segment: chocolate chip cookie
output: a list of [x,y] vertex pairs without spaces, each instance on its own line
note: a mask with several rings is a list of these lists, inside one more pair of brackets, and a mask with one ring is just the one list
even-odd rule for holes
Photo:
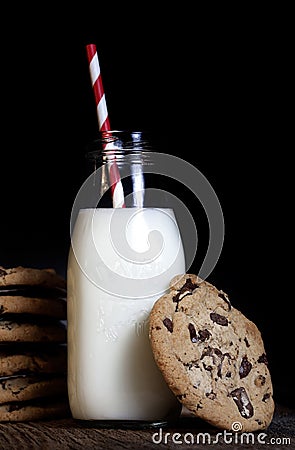
[[48,345],[40,344],[42,345],[14,344],[13,345],[7,344],[0,345],[0,377],[13,375],[44,374],[66,374],[67,368],[67,349],[66,345]]
[[242,431],[254,431],[267,428],[271,422],[274,411],[273,388],[262,336],[256,325],[232,305],[227,294],[193,274],[178,275],[171,281],[170,292],[164,295],[155,302],[150,315],[149,336],[155,360],[168,385],[183,405],[196,416],[219,428],[231,430],[239,426]]
[[57,395],[65,395],[67,392],[67,385],[65,377],[61,375],[46,376],[16,375],[18,376],[0,377],[0,404],[16,401],[25,401],[37,398],[51,397]]
[[42,315],[57,318],[55,319],[66,320],[66,301],[62,298],[39,298],[20,295],[13,295],[11,291],[7,296],[0,292],[0,316],[7,314],[27,314]]
[[66,289],[66,282],[64,278],[56,273],[55,269],[51,268],[45,269],[28,268],[20,266],[12,268],[5,268],[2,266],[0,266],[0,287],[17,286],[36,286],[36,285],[49,288],[55,288]]
[[67,398],[59,396],[58,398],[47,398],[31,400],[32,401],[12,402],[0,405],[0,422],[21,422],[41,420],[62,418],[66,417],[70,417],[70,410]]
[[66,342],[66,333],[67,333],[65,324],[61,322],[43,320],[40,318],[33,320],[27,316],[16,315],[12,316],[10,315],[0,319],[0,343],[4,343],[25,342],[29,343],[42,342],[62,343]]

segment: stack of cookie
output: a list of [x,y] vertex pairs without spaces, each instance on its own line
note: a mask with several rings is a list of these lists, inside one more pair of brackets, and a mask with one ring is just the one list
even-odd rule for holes
[[69,414],[66,373],[67,369],[66,323],[66,281],[52,269],[39,269],[19,267],[7,269],[0,266],[0,421],[13,421],[34,420],[61,417]]

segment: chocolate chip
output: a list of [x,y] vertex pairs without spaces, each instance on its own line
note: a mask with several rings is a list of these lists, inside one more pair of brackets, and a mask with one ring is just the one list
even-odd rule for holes
[[231,304],[229,300],[228,295],[226,294],[221,290],[218,295],[221,298],[227,303],[228,307],[228,311],[232,310],[231,309]]
[[189,290],[192,291],[197,288],[200,286],[196,283],[193,283],[191,279],[192,278],[188,278],[185,284],[181,289]]
[[211,320],[219,325],[224,326],[228,326],[228,319],[226,317],[214,312],[210,313],[210,318]]
[[216,348],[214,349],[216,354],[221,360],[218,366],[217,374],[219,378],[222,378],[222,365],[225,358],[226,357],[230,359],[232,359],[230,354],[226,352],[227,353],[222,354],[222,352],[218,349]]
[[211,334],[207,329],[201,330],[198,332],[198,336],[197,334],[194,325],[191,323],[189,323],[188,328],[190,333],[190,337],[192,342],[195,343],[198,341],[203,342],[211,336]]
[[196,333],[196,331],[194,325],[191,323],[189,323],[188,327],[190,334],[190,338],[193,343],[196,343],[198,340]]
[[198,332],[199,338],[200,341],[203,342],[211,336],[211,333],[206,329],[202,330],[201,330]]
[[214,400],[216,397],[216,393],[212,391],[209,393],[204,394],[207,395],[205,396],[212,400]]
[[8,404],[8,412],[12,412],[20,410],[23,406],[21,404],[15,403],[12,403]]
[[177,293],[177,294],[173,296],[172,301],[176,303],[177,303],[177,305],[175,310],[177,313],[178,309],[178,304],[185,296],[190,295],[192,294],[193,290],[199,287],[199,285],[192,282],[193,281],[189,278],[188,278],[185,283]]
[[[177,294],[173,296],[172,301],[176,303],[179,303],[180,299],[180,297],[181,293],[179,291]],[[188,293],[189,295],[189,292]]]
[[6,380],[4,379],[5,380],[0,379],[0,384],[3,390],[6,390]]
[[[229,353],[225,353],[223,354],[221,350],[217,348],[213,348],[209,346],[208,346],[203,352],[200,358],[201,360],[205,357],[207,356],[212,357],[213,361],[213,362],[217,367],[217,376],[222,379],[222,365],[225,357],[228,357],[229,359],[233,359]],[[210,366],[203,367],[207,370],[209,370],[206,368]]]
[[244,356],[242,359],[241,364],[239,370],[239,375],[241,379],[246,377],[248,375],[252,368],[252,364],[251,363],[248,359],[247,356]]
[[247,419],[253,416],[254,412],[254,410],[246,391],[243,387],[239,387],[231,392],[229,395],[233,398],[234,401],[237,406],[241,416]]
[[192,361],[188,363],[183,363],[183,364],[186,368],[187,366],[190,371],[193,367],[199,368],[199,366],[198,361]]
[[0,277],[5,277],[3,276],[7,275],[7,272],[4,270],[0,268]]
[[217,376],[220,378],[222,378],[222,360],[219,365],[218,363],[217,370]]
[[261,375],[258,375],[255,379],[254,383],[255,383],[256,386],[260,387],[264,385],[266,381],[266,380],[265,376]]
[[246,347],[248,347],[249,349],[250,345],[246,337],[245,336],[244,341],[246,345]]
[[223,355],[221,350],[217,348],[214,348],[214,353],[220,358],[222,358]]
[[257,361],[260,363],[263,363],[267,365],[268,365],[268,361],[265,353],[264,353],[260,356],[259,357]]
[[202,359],[207,356],[213,356],[214,354],[214,349],[211,347],[209,346],[205,348],[200,358],[201,359]]
[[265,393],[262,399],[263,403],[264,402],[268,399],[270,398],[270,393],[266,393],[266,395]]
[[168,318],[165,318],[163,321],[163,323],[167,329],[168,331],[172,333],[173,331],[173,325],[172,321]]
[[2,321],[2,317],[1,319],[1,325],[4,324],[4,327],[11,331],[13,329],[14,325],[14,323],[13,322],[5,321],[3,319],[3,323]]

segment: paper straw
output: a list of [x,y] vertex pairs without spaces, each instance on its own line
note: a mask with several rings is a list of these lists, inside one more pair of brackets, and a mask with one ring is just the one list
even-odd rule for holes
[[[96,106],[98,123],[100,131],[111,131],[105,96],[101,75],[99,61],[95,44],[87,44],[86,48],[89,66],[89,70],[92,83]],[[106,145],[105,149],[110,157],[108,160],[109,175],[110,179],[112,194],[113,207],[116,208],[125,207],[124,197],[124,193],[119,171],[114,153]]]

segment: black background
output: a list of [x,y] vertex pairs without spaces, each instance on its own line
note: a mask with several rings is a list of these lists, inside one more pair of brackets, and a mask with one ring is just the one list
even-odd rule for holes
[[[63,11],[43,4],[41,9],[16,8],[1,15],[6,31],[1,40],[1,174],[0,265],[7,267],[22,265],[34,267],[52,267],[66,276],[67,255],[70,241],[69,221],[73,202],[84,176],[83,168],[86,143],[97,136],[98,127],[85,47],[89,43],[96,43],[111,124],[114,129],[145,129],[160,130],[170,143],[169,152],[193,164],[205,175],[217,194],[223,211],[225,223],[225,239],[221,257],[208,280],[229,294],[232,303],[257,324],[262,333],[274,379],[275,394],[279,400],[288,403],[295,402],[290,365],[294,346],[292,277],[289,268],[293,265],[292,242],[292,166],[290,157],[294,146],[292,117],[294,106],[291,78],[293,51],[291,40],[290,11],[273,9],[223,9],[211,6],[207,11],[171,8],[160,11],[151,3],[136,8],[85,6]],[[187,145],[187,135],[194,144]]]

